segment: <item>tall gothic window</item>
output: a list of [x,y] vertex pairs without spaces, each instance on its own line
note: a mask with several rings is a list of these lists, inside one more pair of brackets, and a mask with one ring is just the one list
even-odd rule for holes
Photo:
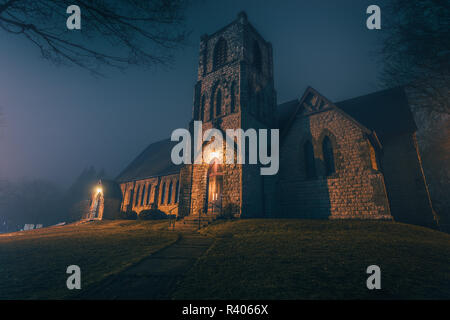
[[179,201],[179,190],[180,192],[179,187],[180,187],[179,183],[179,180],[177,180],[175,190],[176,190],[175,193],[176,191],[175,198],[175,203],[178,203]]
[[135,199],[135,206],[138,206],[139,202],[139,198],[140,186],[138,186],[136,190]]
[[261,71],[262,67],[262,57],[260,48],[257,41],[255,39],[253,47],[253,63],[255,67],[258,71]]
[[[127,205],[132,204],[132,191],[130,188],[129,193],[125,188],[126,195],[127,196],[123,198],[129,200],[126,203]],[[125,203],[124,204],[125,206]]]
[[146,186],[144,185],[142,189],[141,200],[141,205],[144,205],[145,195],[146,190]]
[[323,139],[322,148],[325,167],[325,173],[327,177],[335,172],[335,167],[333,149],[331,142],[328,136],[327,136]]
[[213,61],[214,69],[215,70],[216,70],[221,67],[226,63],[227,57],[227,44],[225,39],[221,38],[220,38],[217,43],[214,49]]
[[207,52],[208,51],[204,50],[203,49],[202,56],[203,62],[202,60],[203,68],[203,76],[207,75],[206,74],[207,68]]
[[219,88],[216,94],[215,112],[216,117],[217,116],[220,116],[222,112],[222,92]]
[[315,162],[314,151],[312,143],[308,140],[304,145],[304,152],[305,160],[306,174],[307,178],[312,178],[316,177],[316,171]]
[[160,203],[163,204],[164,204],[165,200],[165,197],[166,185],[164,182],[161,189],[161,199]]
[[172,201],[172,196],[173,182],[171,181],[169,185],[168,192],[168,197],[167,202],[169,205]]

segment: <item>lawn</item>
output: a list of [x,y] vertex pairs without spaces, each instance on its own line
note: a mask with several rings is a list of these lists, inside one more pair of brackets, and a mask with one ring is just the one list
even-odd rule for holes
[[61,299],[70,298],[75,295],[77,290],[69,291],[66,286],[67,277],[66,268],[70,265],[78,265],[81,269],[82,288],[86,288],[100,281],[109,275],[117,273],[159,249],[173,243],[178,238],[177,234],[167,232],[167,222],[139,221],[104,221],[83,224],[54,227],[8,234],[0,234],[0,299]]
[[[450,299],[450,235],[421,227],[392,222],[362,221],[277,220],[239,220],[210,226],[201,230],[203,234],[217,239],[206,254],[201,257],[181,282],[173,296],[174,299]],[[366,268],[374,264],[381,268],[381,290],[368,290],[366,286],[367,275]]]
[[[425,228],[393,222],[371,221],[340,221],[281,219],[266,220],[220,221],[200,230],[201,234],[215,239],[212,246],[193,266],[178,284],[172,296],[173,299],[450,299],[450,235]],[[80,266],[82,275],[82,289],[94,286],[109,275],[118,273],[152,253],[176,241],[179,234],[167,231],[167,222],[149,221],[104,221],[78,225],[73,225],[0,235],[0,299],[65,299],[76,298],[77,293],[66,289],[66,267],[73,264]],[[381,267],[381,290],[367,290],[366,285],[366,267],[374,264]]]

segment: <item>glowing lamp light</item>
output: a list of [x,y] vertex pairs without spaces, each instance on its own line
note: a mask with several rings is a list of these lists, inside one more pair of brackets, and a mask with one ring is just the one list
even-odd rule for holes
[[102,191],[103,191],[101,187],[99,187],[95,190],[97,190],[97,193],[102,193]]
[[218,158],[218,152],[214,151],[213,150],[210,154],[210,161],[215,160],[213,159]]

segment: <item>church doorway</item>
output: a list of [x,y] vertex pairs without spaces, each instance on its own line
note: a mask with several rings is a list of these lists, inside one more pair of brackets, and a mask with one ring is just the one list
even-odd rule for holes
[[98,185],[95,189],[92,196],[89,214],[88,213],[87,219],[90,219],[101,220],[103,215],[104,204],[103,189],[100,181]]
[[223,179],[223,166],[218,163],[217,159],[214,159],[210,165],[208,170],[207,179],[207,189],[206,210],[207,214],[213,214],[220,213],[222,208]]

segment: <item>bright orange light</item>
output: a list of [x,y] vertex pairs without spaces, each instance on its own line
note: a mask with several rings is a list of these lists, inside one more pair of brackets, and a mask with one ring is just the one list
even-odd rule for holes
[[218,152],[214,151],[210,153],[210,159],[211,161],[215,159],[216,158],[218,158]]

